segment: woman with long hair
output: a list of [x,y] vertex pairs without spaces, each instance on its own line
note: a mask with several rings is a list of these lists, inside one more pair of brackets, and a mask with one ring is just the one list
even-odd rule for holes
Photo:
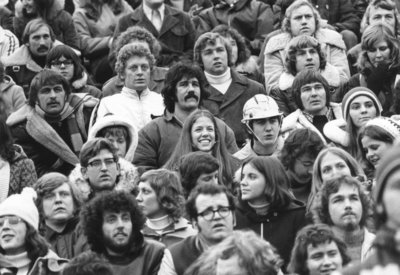
[[0,118],[0,202],[4,201],[9,196],[13,194],[20,193],[24,187],[32,186],[36,183],[37,177],[34,164],[32,160],[28,158],[21,147],[13,143],[13,139],[9,128],[4,120]]
[[64,45],[60,45],[52,48],[49,52],[46,59],[46,67],[50,69],[59,73],[67,79],[70,84],[71,89],[72,93],[79,93],[88,94],[93,96],[97,98],[101,98],[101,91],[93,85],[89,85],[90,80],[86,71],[80,59],[76,53],[69,47]]
[[166,169],[149,170],[141,176],[139,184],[139,192],[136,199],[140,208],[147,219],[142,232],[145,237],[159,241],[165,244],[167,247],[187,237],[197,233],[183,216],[184,202],[183,189],[179,177],[177,173]]
[[217,159],[220,165],[219,170],[219,183],[230,187],[232,184],[234,171],[238,161],[231,156],[228,152],[224,141],[221,137],[215,118],[208,110],[197,110],[188,117],[183,125],[182,131],[178,142],[172,155],[164,167],[164,168],[178,172],[180,160],[182,156],[195,151],[201,151],[209,153]]
[[342,107],[343,119],[338,119],[330,121],[324,126],[323,131],[328,138],[336,144],[342,147],[353,156],[356,160],[361,161],[362,150],[357,141],[358,134],[364,125],[370,120],[381,115],[382,110],[382,106],[378,98],[373,91],[365,87],[357,87],[350,90],[344,97],[342,101]]
[[240,194],[236,211],[237,223],[236,229],[251,229],[260,235],[274,246],[287,265],[297,232],[305,223],[305,208],[303,204],[295,199],[290,190],[290,183],[283,166],[276,157],[255,157],[244,162],[241,169]]

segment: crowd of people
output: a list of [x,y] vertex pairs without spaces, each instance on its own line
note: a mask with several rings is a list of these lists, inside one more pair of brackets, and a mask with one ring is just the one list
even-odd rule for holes
[[95,275],[348,275],[400,275],[400,181],[400,1],[387,0],[16,0],[0,0],[0,274],[29,275],[60,274]]

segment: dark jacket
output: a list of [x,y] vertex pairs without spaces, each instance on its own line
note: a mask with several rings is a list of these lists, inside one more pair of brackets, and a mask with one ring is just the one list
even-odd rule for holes
[[257,94],[266,94],[264,87],[260,84],[241,75],[231,69],[232,82],[225,94],[220,93],[219,91],[207,83],[206,87],[210,92],[210,96],[203,101],[203,106],[211,112],[215,116],[222,120],[234,131],[237,144],[239,148],[243,147],[246,142],[247,134],[241,121],[243,117],[243,106],[250,98]]
[[0,7],[0,25],[3,29],[7,29],[14,33],[13,22],[13,14],[8,8],[4,7]]
[[169,248],[171,253],[175,270],[178,275],[183,275],[186,269],[200,256],[203,251],[200,250],[198,245],[196,245],[197,235],[195,235],[185,239],[178,243],[177,243]]
[[[196,11],[199,9],[203,9],[208,8],[213,6],[212,1],[208,0],[184,0],[183,7],[183,11],[188,13],[192,11],[193,10],[193,6],[197,6],[197,10]],[[172,6],[173,6],[171,0],[165,0],[164,3],[169,5]]]
[[[179,139],[182,129],[182,123],[176,119],[173,115],[166,111],[163,117],[157,118],[153,120],[142,128],[139,132],[139,138],[138,145],[136,149],[133,164],[146,170],[160,168],[168,161],[172,154]],[[221,120],[217,119],[217,124],[222,137],[225,141],[228,150],[231,154],[235,153],[238,149],[236,145],[233,131]]]
[[232,6],[222,1],[218,4],[203,11],[198,16],[197,24],[196,28],[199,35],[210,31],[218,25],[227,25],[232,27],[235,29],[250,42],[253,54],[258,55],[262,46],[262,44],[267,35],[274,30],[274,18],[272,10],[270,6],[262,2],[253,0],[240,0]]
[[125,16],[120,19],[115,29],[114,36],[114,42],[118,38],[119,34],[132,26],[138,26],[143,27],[152,33],[157,39],[161,45],[161,49],[159,57],[157,59],[157,65],[163,67],[168,67],[179,61],[187,59],[192,59],[194,43],[196,35],[196,31],[188,14],[166,5],[165,8],[165,14],[160,32],[157,31],[151,22],[144,13],[142,6],[138,7],[133,13]]
[[10,179],[8,195],[9,196],[13,194],[17,194],[21,193],[22,189],[25,187],[31,187],[35,184],[37,180],[37,176],[34,164],[32,160],[28,158],[22,148],[18,145],[14,145],[15,154],[13,158],[10,162]]
[[235,229],[249,229],[254,231],[274,246],[284,261],[285,266],[289,263],[292,247],[293,247],[297,232],[306,224],[305,215],[305,207],[301,202],[297,201],[292,202],[289,206],[281,209],[271,210],[269,214],[265,216],[258,216],[255,212],[245,201],[240,201],[237,203],[236,216],[237,221]]

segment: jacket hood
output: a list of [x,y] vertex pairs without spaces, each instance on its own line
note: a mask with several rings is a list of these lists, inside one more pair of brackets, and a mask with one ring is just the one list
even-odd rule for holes
[[127,150],[125,157],[126,161],[132,162],[134,155],[138,142],[138,132],[136,128],[128,121],[125,118],[117,116],[113,114],[111,114],[103,117],[99,118],[89,131],[88,140],[95,138],[100,130],[104,129],[105,127],[116,126],[123,126],[127,128],[130,140],[129,148]]
[[0,83],[0,92],[4,92],[14,85],[16,85],[16,84],[13,80],[12,78],[7,75],[5,75],[4,78],[3,82]]

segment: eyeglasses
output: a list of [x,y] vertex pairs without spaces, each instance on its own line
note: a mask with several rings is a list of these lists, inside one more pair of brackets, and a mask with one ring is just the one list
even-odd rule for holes
[[57,67],[61,67],[61,65],[65,66],[65,67],[73,65],[73,61],[68,59],[63,61],[56,60],[52,61],[51,64],[53,66]]
[[22,219],[16,216],[3,216],[5,217],[0,217],[0,228],[4,226],[6,220],[7,220],[9,225],[15,225],[19,224],[22,220]]
[[100,160],[95,160],[91,162],[87,163],[89,164],[87,165],[97,169],[101,169],[103,162],[107,168],[109,168],[115,164],[116,162],[117,161],[113,158],[106,158],[108,159]]
[[202,216],[205,220],[210,221],[214,219],[216,211],[221,216],[219,217],[225,218],[229,216],[231,212],[231,208],[229,207],[221,207],[215,210],[210,208],[209,208],[200,213],[198,213],[198,216]]

